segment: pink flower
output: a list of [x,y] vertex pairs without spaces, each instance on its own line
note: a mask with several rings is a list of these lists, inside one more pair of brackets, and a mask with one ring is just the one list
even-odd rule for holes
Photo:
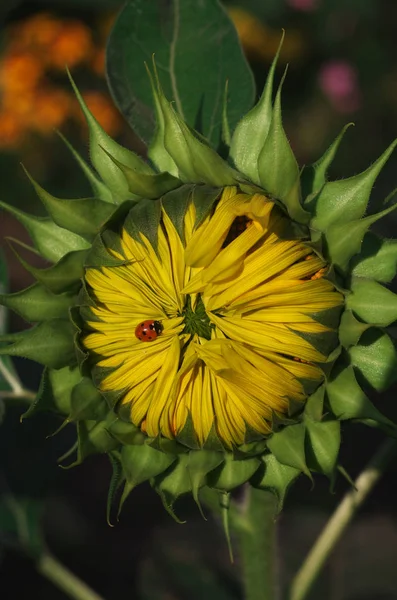
[[318,75],[318,79],[320,87],[331,103],[338,112],[349,113],[354,112],[359,108],[360,104],[361,96],[359,88],[357,73],[354,67],[345,61],[330,61],[322,66]]

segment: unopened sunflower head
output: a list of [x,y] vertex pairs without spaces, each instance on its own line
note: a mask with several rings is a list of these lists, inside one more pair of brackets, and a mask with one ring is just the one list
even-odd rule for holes
[[397,318],[396,296],[382,285],[396,276],[397,242],[381,239],[368,231],[371,225],[394,209],[394,205],[365,217],[371,188],[394,145],[365,172],[345,180],[329,182],[325,176],[344,132],[317,163],[300,171],[283,130],[280,103],[281,85],[272,103],[274,61],[260,102],[240,121],[232,136],[224,122],[224,144],[229,147],[228,159],[221,158],[200,135],[189,128],[165,98],[156,74],[150,75],[157,114],[157,131],[149,150],[150,164],[107,137],[75,90],[90,128],[90,155],[97,175],[71,149],[94,189],[93,199],[58,200],[32,181],[50,216],[41,220],[2,204],[27,227],[36,249],[54,265],[42,271],[22,262],[35,276],[38,282],[24,291],[1,297],[3,303],[37,325],[24,333],[4,336],[0,353],[29,357],[45,365],[41,389],[29,413],[52,408],[77,425],[78,440],[68,455],[76,452],[75,465],[92,453],[107,453],[115,467],[110,498],[122,483],[121,505],[135,486],[148,479],[170,512],[178,495],[191,492],[198,503],[200,489],[210,487],[225,495],[244,482],[276,492],[281,506],[288,486],[301,473],[321,472],[333,479],[337,465],[341,419],[357,419],[394,431],[394,425],[371,404],[357,381],[385,390],[397,373],[394,345],[384,328]]

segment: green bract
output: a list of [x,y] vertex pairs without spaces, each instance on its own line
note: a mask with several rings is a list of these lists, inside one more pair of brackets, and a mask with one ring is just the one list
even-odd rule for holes
[[[149,163],[111,139],[92,116],[72,80],[73,87],[89,125],[91,158],[95,172],[71,149],[93,188],[93,197],[73,200],[57,199],[31,180],[49,215],[45,218],[33,217],[4,203],[0,204],[28,229],[34,248],[53,265],[40,270],[19,259],[38,281],[33,286],[14,294],[1,294],[0,301],[34,325],[24,333],[1,335],[0,355],[27,357],[45,365],[40,391],[25,417],[42,410],[52,410],[63,416],[64,421],[76,424],[77,442],[64,458],[77,465],[90,454],[107,453],[115,470],[109,493],[109,506],[117,489],[122,486],[120,508],[133,488],[148,479],[167,509],[172,515],[174,502],[181,495],[190,492],[199,505],[200,490],[207,486],[220,492],[221,506],[227,510],[227,494],[247,481],[257,488],[273,490],[281,509],[288,486],[301,474],[323,473],[332,480],[335,476],[340,442],[340,421],[350,419],[378,425],[395,436],[397,427],[377,410],[360,386],[359,381],[381,392],[397,379],[397,357],[394,345],[385,328],[397,319],[397,296],[384,286],[394,278],[397,268],[397,241],[384,240],[369,231],[372,225],[395,209],[394,205],[367,215],[368,202],[375,179],[393,151],[395,143],[366,171],[345,180],[329,182],[326,175],[345,130],[317,162],[300,171],[283,128],[281,114],[281,83],[272,102],[276,56],[259,103],[241,119],[231,134],[228,159],[221,158],[203,137],[189,127],[163,93],[156,70],[149,74],[156,108],[157,129],[148,150]],[[273,434],[264,439],[251,438],[232,451],[225,449],[213,431],[202,449],[194,445],[190,420],[177,440],[149,437],[113,408],[117,399],[98,391],[88,355],[79,342],[85,313],[93,303],[83,282],[84,268],[122,264],[106,250],[117,249],[117,229],[127,215],[130,228],[141,231],[155,244],[160,215],[160,200],[182,238],[184,216],[190,199],[195,203],[198,224],[210,212],[224,186],[237,186],[246,193],[261,192],[274,201],[290,217],[292,234],[312,247],[331,267],[328,277],[345,296],[336,347],[324,368],[326,379],[308,399],[303,412],[279,423],[275,414]],[[228,139],[228,125],[224,119],[224,139]]]

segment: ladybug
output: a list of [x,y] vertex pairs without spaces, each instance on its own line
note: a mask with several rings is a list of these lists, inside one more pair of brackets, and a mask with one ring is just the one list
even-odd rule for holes
[[163,328],[160,322],[155,320],[147,320],[142,322],[136,327],[135,331],[135,335],[139,340],[143,342],[147,342],[154,341],[162,332]]

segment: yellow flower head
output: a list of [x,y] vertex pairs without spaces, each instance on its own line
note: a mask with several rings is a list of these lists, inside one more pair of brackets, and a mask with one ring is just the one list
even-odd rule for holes
[[263,195],[241,193],[234,187],[226,187],[215,209],[197,227],[194,203],[190,203],[183,222],[183,232],[179,232],[163,208],[155,245],[144,235],[133,237],[124,226],[121,236],[119,252],[112,252],[122,262],[119,266],[87,269],[85,277],[96,303],[87,322],[91,331],[84,338],[84,346],[95,353],[97,365],[106,371],[98,387],[105,392],[121,391],[120,406],[128,410],[129,418],[152,438],[161,435],[171,439],[181,434],[190,416],[194,433],[200,445],[204,445],[212,429],[227,447],[243,444],[249,431],[264,435],[271,433],[274,414],[280,418],[291,416],[291,403],[303,403],[307,395],[303,381],[310,381],[316,386],[324,375],[317,363],[324,363],[328,357],[316,347],[315,337],[332,331],[320,321],[324,312],[341,305],[343,298],[330,281],[317,277],[326,265],[309,247],[299,241],[284,239],[289,224],[279,209]]
[[155,69],[149,75],[157,124],[148,149],[148,162],[109,138],[72,82],[88,126],[93,170],[71,149],[93,188],[93,197],[67,200],[54,197],[31,180],[49,215],[45,218],[34,217],[0,202],[27,227],[37,251],[53,265],[43,271],[29,266],[38,282],[24,291],[0,297],[2,303],[37,325],[21,335],[8,334],[0,339],[0,353],[31,358],[46,366],[40,392],[29,413],[50,407],[77,425],[77,442],[66,456],[76,453],[75,465],[92,453],[108,453],[115,470],[109,498],[123,484],[120,505],[136,485],[149,480],[170,513],[177,497],[190,491],[197,502],[203,486],[220,492],[225,510],[227,494],[244,482],[276,493],[281,507],[287,488],[300,473],[320,472],[334,480],[338,462],[341,419],[375,422],[395,434],[395,426],[372,405],[359,385],[360,377],[380,392],[396,379],[397,354],[385,328],[397,319],[397,297],[381,284],[390,282],[396,274],[397,242],[382,240],[369,231],[372,224],[395,210],[396,204],[367,215],[368,200],[375,179],[397,144],[393,144],[367,171],[341,181],[327,181],[327,171],[344,132],[315,164],[300,170],[284,131],[281,116],[281,84],[272,103],[276,56],[259,102],[229,130],[226,94],[223,103],[222,156],[184,120],[177,103],[168,102]]

